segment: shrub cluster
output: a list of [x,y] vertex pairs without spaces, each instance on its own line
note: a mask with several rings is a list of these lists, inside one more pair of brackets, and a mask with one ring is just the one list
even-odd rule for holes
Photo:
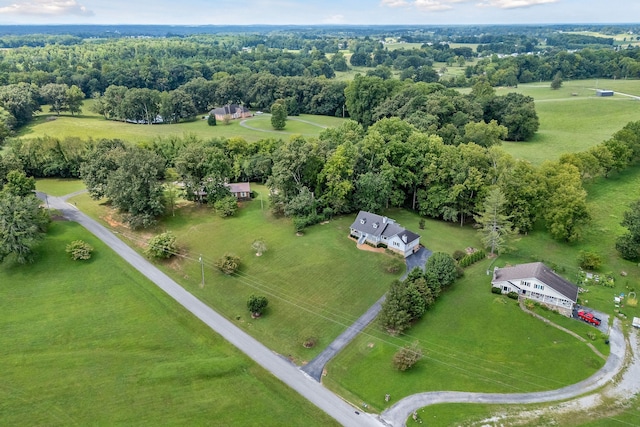
[[417,340],[410,345],[405,346],[396,352],[393,358],[393,364],[395,368],[401,371],[405,371],[412,367],[422,358],[423,354],[422,350],[419,348]]
[[491,288],[491,292],[495,294],[502,294],[502,290],[498,287],[492,286]]
[[90,259],[92,255],[93,247],[87,243],[81,240],[76,240],[69,243],[66,247],[66,252],[70,255],[73,260],[86,260]]
[[486,254],[484,250],[479,250],[471,254],[469,254],[465,256],[459,260],[458,264],[461,268],[465,268],[473,264],[486,258]]
[[517,300],[519,296],[519,294],[517,292],[513,291],[507,293],[507,297],[511,298],[512,299]]
[[176,237],[170,231],[156,235],[151,238],[145,251],[146,255],[156,258],[168,259],[177,252]]

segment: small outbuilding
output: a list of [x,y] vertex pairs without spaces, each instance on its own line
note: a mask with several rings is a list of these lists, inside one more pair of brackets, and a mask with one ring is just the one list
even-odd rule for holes
[[605,97],[614,95],[614,91],[613,90],[597,89],[596,90],[596,96]]

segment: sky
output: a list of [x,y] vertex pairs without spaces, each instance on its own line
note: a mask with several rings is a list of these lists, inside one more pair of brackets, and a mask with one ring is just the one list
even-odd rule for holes
[[398,24],[405,25],[500,24],[595,23],[637,23],[640,18],[640,1],[636,0],[134,0],[0,0],[0,24],[155,24],[178,25],[231,25],[264,24],[281,25],[285,24],[304,25],[336,24],[363,25]]

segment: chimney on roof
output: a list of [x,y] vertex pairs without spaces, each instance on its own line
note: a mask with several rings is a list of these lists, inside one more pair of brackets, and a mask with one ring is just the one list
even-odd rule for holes
[[383,224],[386,224],[387,222],[387,218],[385,215],[382,219]]

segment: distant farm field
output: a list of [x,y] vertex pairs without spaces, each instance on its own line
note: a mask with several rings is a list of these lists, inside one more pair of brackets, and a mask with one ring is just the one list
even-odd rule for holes
[[[550,89],[549,83],[536,83],[520,85],[516,88],[498,88],[496,94],[502,95],[512,92],[518,92],[535,98],[536,110],[540,120],[540,129],[531,140],[524,142],[508,142],[503,144],[504,149],[515,157],[526,159],[537,165],[546,160],[555,160],[565,153],[583,151],[608,139],[629,122],[640,119],[640,99],[634,97],[640,97],[640,81],[634,80],[601,80],[568,81],[564,83],[561,89],[554,91]],[[613,97],[595,97],[595,87],[610,89],[616,92]]]
[[[338,126],[343,119],[335,117],[304,115],[294,117],[311,123],[292,120],[287,121],[287,127],[282,131],[275,131],[270,127],[270,115],[257,116],[244,120],[248,127],[243,127],[240,120],[233,120],[227,125],[219,122],[217,126],[208,126],[207,121],[199,117],[195,121],[176,124],[148,125],[127,123],[118,121],[106,120],[101,116],[88,112],[88,104],[93,101],[87,100],[83,109],[84,113],[79,116],[64,115],[58,116],[51,113],[42,113],[36,116],[32,122],[20,130],[17,136],[21,138],[34,138],[48,136],[61,138],[66,137],[77,137],[83,139],[117,138],[135,143],[144,142],[149,142],[159,137],[194,135],[199,138],[204,140],[217,137],[241,137],[250,142],[269,137],[280,137],[287,138],[293,134],[318,135],[326,126]],[[45,112],[49,108],[44,106]]]
[[[227,425],[261,426],[266,425],[335,425],[333,420],[246,357],[186,311],[80,226],[66,222],[54,222],[45,241],[37,250],[37,262],[29,265],[15,265],[7,261],[0,265],[0,339],[2,374],[0,424],[56,426],[83,425]],[[95,247],[94,257],[88,262],[72,261],[64,251],[66,244],[75,239],[83,239]]]

